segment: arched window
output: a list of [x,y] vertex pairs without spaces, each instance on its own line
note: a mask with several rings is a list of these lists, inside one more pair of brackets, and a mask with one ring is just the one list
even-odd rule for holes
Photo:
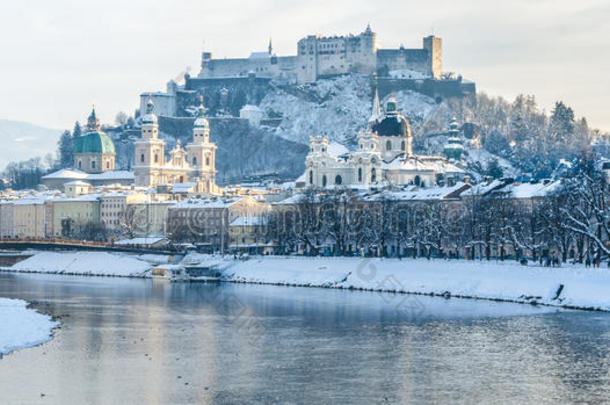
[[358,182],[362,182],[362,168],[358,168]]
[[154,162],[157,163],[158,163],[158,154],[155,154],[154,157]]
[[339,175],[338,174],[335,178],[335,185],[341,185],[342,183],[342,177]]
[[323,175],[322,180],[322,186],[325,187],[326,187],[327,183],[327,179],[326,175]]
[[140,162],[144,162],[145,160],[145,155],[142,153],[140,156]]
[[197,165],[197,158],[195,157],[194,156],[192,161],[193,165]]
[[392,144],[390,140],[389,139],[386,143],[386,150],[389,151],[392,149]]
[[110,169],[110,161],[106,161],[106,169]]
[[405,141],[402,141],[401,144],[401,149],[402,151],[406,151],[405,148],[406,150],[406,146]]
[[374,168],[372,168],[371,173],[371,182],[374,183],[376,182],[376,169]]
[[314,171],[310,170],[309,175],[309,183],[312,184],[313,184],[313,172]]
[[414,180],[414,184],[418,186],[421,184],[421,179],[419,175],[416,175]]
[[206,160],[205,163],[206,161],[206,166],[209,166],[210,164],[210,160],[209,156],[206,156]]

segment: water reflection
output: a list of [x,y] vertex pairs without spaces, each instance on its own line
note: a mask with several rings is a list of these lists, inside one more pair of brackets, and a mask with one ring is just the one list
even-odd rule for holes
[[549,308],[478,301],[350,291],[229,284],[218,285],[161,283],[144,280],[0,274],[0,296],[26,299],[62,318],[63,327],[52,342],[36,348],[23,350],[0,360],[0,397],[3,403],[36,402],[44,392],[44,403],[363,403],[428,401],[433,402],[535,402],[598,401],[609,397],[608,356],[610,317],[605,314],[561,311]]

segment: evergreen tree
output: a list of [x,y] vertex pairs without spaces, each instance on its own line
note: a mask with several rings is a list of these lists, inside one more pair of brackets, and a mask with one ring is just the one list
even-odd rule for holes
[[73,158],[74,138],[67,129],[62,134],[59,140],[58,145],[59,166],[62,168],[67,168],[73,166]]
[[502,168],[499,164],[498,160],[497,159],[493,159],[491,160],[490,160],[487,166],[486,174],[491,177],[495,179],[497,179],[502,178],[504,174]]
[[82,130],[79,122],[77,121],[76,120],[72,134],[73,138],[76,138],[81,136],[82,134]]

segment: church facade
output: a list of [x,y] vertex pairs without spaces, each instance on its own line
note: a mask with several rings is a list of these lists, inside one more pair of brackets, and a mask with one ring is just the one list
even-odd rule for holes
[[221,190],[215,183],[215,159],[216,145],[210,141],[210,131],[209,122],[205,117],[203,103],[199,106],[193,130],[193,139],[184,149],[179,141],[175,148],[169,152],[169,160],[165,156],[165,141],[159,138],[158,123],[157,117],[154,112],[154,104],[149,100],[145,114],[142,118],[141,127],[141,138],[135,142],[135,164],[133,168],[136,186],[145,187],[155,187],[161,184],[194,183],[197,192],[208,193],[217,193]]
[[452,184],[464,178],[466,172],[441,156],[414,155],[412,147],[413,138],[410,124],[406,118],[399,113],[396,100],[392,97],[387,101],[383,114],[376,94],[373,112],[367,130],[358,134],[358,145],[357,150],[338,156],[333,155],[329,149],[328,137],[316,136],[310,138],[310,151],[306,158],[306,171],[301,178],[306,186],[320,188],[338,187],[361,188],[380,187],[390,185],[402,186],[411,185],[426,187]]

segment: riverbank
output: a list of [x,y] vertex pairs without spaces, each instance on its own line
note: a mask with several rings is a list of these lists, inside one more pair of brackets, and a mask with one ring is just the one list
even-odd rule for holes
[[41,314],[35,310],[28,307],[28,303],[22,300],[12,299],[0,298],[0,357],[18,349],[35,346],[49,341],[52,337],[52,333],[53,329],[59,326],[59,323],[52,320],[50,316]]
[[[350,289],[492,300],[547,305],[570,308],[610,311],[610,271],[606,269],[585,268],[579,265],[568,265],[558,268],[541,267],[536,265],[523,266],[516,262],[448,260],[358,258],[312,257],[280,257],[276,256],[254,257],[249,260],[236,260],[227,256],[202,255],[193,253],[186,256],[182,263],[207,265],[214,264],[223,267],[221,281],[229,282],[266,284],[290,286]],[[101,276],[150,277],[155,264],[147,258],[96,252],[59,253],[41,252],[3,271],[34,272]]]

